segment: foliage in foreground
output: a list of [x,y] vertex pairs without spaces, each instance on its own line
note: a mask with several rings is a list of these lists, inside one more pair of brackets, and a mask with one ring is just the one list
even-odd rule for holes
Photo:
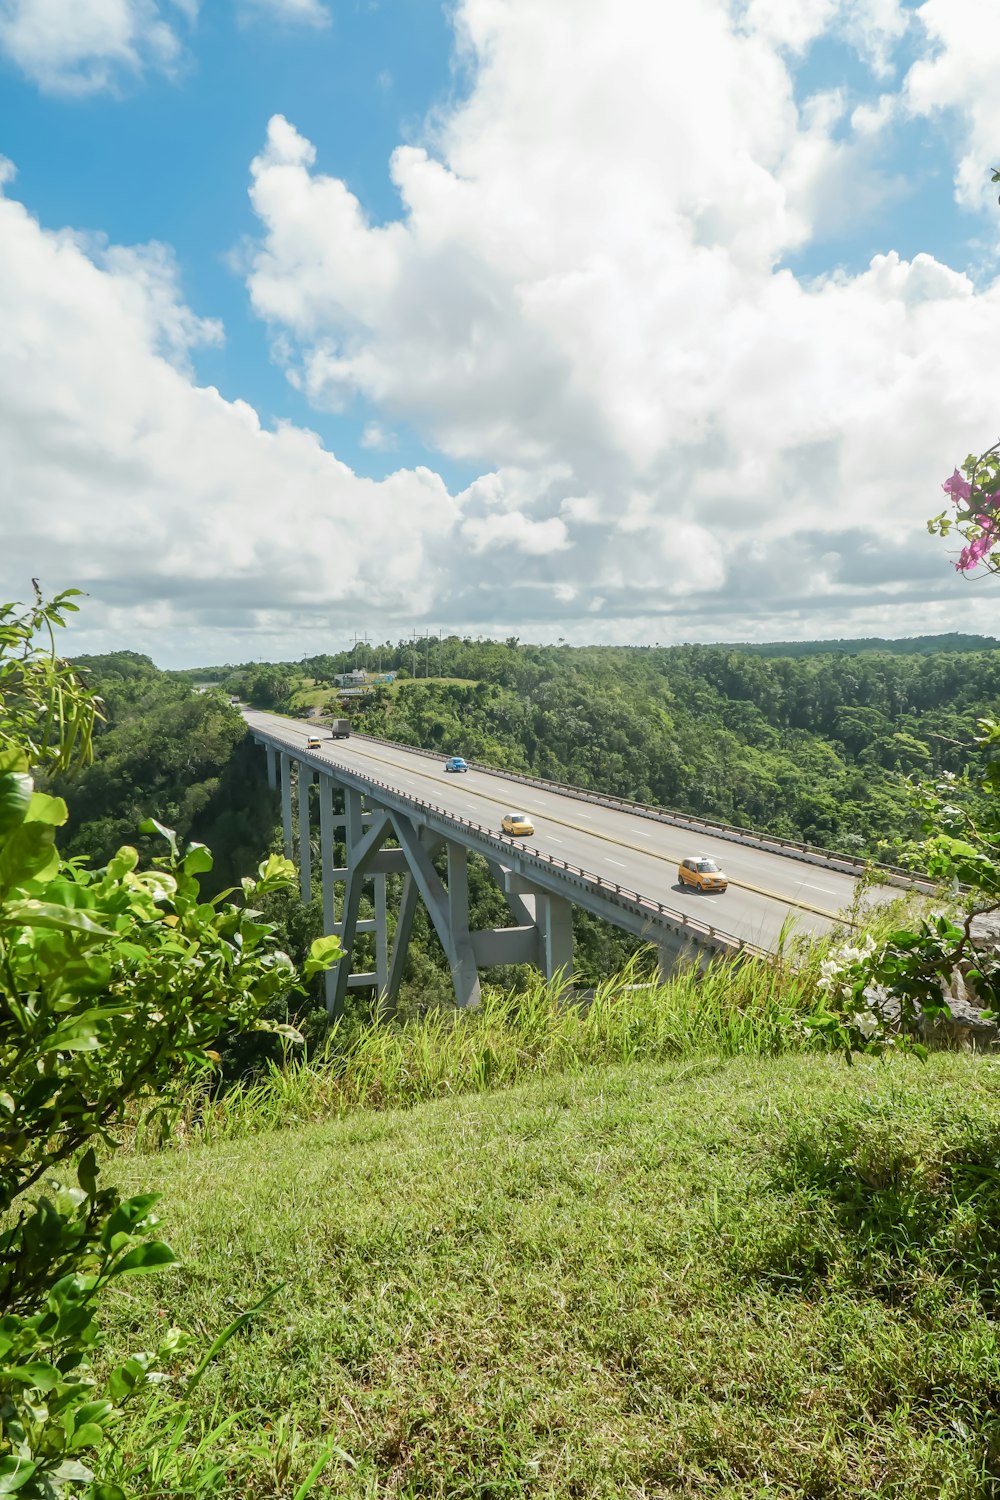
[[[126,1110],[147,1101],[159,1105],[178,1081],[210,1066],[210,1046],[223,1028],[255,1025],[263,1007],[297,983],[291,963],[275,946],[253,903],[294,876],[290,864],[274,857],[243,885],[239,900],[202,901],[198,877],[212,865],[203,845],[181,853],[166,829],[170,853],[142,872],[134,849],[122,848],[103,870],[61,859],[54,840],[67,815],[64,801],[35,790],[33,772],[85,764],[98,707],[55,653],[52,631],[70,605],[65,598],[26,610],[0,608],[0,1493],[36,1500],[71,1494],[94,1500],[123,1500],[123,1488],[95,1474],[123,1402],[149,1381],[157,1364],[175,1360],[184,1343],[176,1330],[158,1339],[156,1353],[134,1353],[98,1383],[90,1367],[101,1338],[95,1307],[110,1283],[174,1263],[173,1252],[154,1237],[156,1193],[142,1192],[126,1199],[99,1182],[95,1146],[108,1146]],[[337,953],[335,938],[323,941],[307,968],[323,968]],[[48,632],[48,646],[35,644],[41,628]]]
[[[210,1291],[223,1283],[234,1306],[248,1306],[276,1279],[286,1279],[284,1294],[207,1373],[175,1466],[215,1464],[220,1476],[196,1492],[252,1500],[291,1497],[324,1451],[333,1456],[313,1495],[358,1500],[491,1496],[602,1500],[671,1495],[722,1499],[985,1500],[1000,1484],[996,1397],[1000,1384],[995,1288],[1000,1282],[1000,1073],[985,1059],[937,1055],[919,1068],[906,1059],[844,1061],[831,1056],[718,1057],[688,1052],[674,1060],[529,1079],[515,1089],[429,1103],[170,1153],[155,1160],[183,1264],[171,1281],[171,1310],[190,1326],[205,1316]],[[149,1281],[112,1298],[113,1336],[123,1342],[157,1328],[164,1293]],[[120,1438],[124,1453],[139,1457],[148,1434],[130,1419]],[[151,1162],[119,1155],[115,1172],[141,1183]],[[271,1438],[270,1455],[251,1461],[248,1445]]]

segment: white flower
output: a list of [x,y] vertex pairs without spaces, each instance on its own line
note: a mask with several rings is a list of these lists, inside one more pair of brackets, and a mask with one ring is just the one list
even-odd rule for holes
[[879,1028],[879,1023],[876,1017],[869,1011],[856,1013],[853,1019],[853,1024],[866,1040],[872,1036]]

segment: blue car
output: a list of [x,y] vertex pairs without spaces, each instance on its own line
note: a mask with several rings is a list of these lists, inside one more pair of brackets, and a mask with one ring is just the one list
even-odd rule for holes
[[466,772],[468,769],[468,764],[462,757],[456,756],[452,756],[445,764],[445,772]]

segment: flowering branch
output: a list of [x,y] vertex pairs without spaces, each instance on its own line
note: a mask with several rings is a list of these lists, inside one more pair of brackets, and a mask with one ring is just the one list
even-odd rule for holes
[[927,522],[929,533],[945,536],[954,528],[966,542],[954,567],[967,575],[983,564],[987,572],[1000,573],[1000,557],[994,555],[994,549],[1000,545],[1000,440],[980,456],[969,455],[960,469],[956,468],[942,486],[957,511],[953,517],[944,512]]

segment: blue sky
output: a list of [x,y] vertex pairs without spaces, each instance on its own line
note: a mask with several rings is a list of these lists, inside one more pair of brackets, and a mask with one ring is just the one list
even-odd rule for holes
[[89,590],[80,649],[132,644],[166,663],[290,654],[360,633],[397,637],[424,625],[569,640],[763,639],[999,627],[988,589],[962,592],[943,548],[921,529],[953,461],[994,440],[998,214],[987,176],[1000,147],[1000,9],[982,0],[606,0],[394,0],[75,0],[61,22],[51,0],[0,0],[0,152],[14,165],[0,207],[0,453],[8,478],[0,584],[18,596],[34,574]]

